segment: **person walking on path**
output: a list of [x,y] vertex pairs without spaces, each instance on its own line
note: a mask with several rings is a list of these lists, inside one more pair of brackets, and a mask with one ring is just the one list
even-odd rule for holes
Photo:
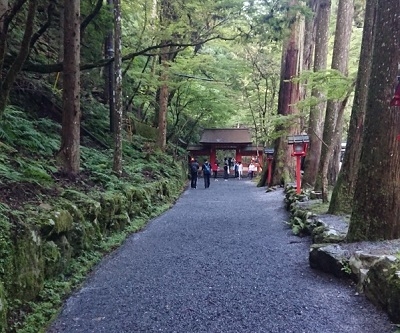
[[206,159],[203,164],[202,168],[204,180],[205,188],[209,188],[210,186],[211,167],[211,166],[207,159]]
[[243,171],[243,165],[240,160],[238,163],[238,175],[239,181],[242,177]]
[[248,170],[248,174],[249,174],[251,180],[253,179],[255,170],[256,170],[256,167],[254,163],[252,162],[254,161],[252,161],[249,166]]
[[235,161],[234,168],[235,179],[236,178],[240,177],[239,176],[239,165],[238,161]]
[[217,162],[216,161],[213,165],[212,169],[213,173],[214,181],[218,181],[217,177],[218,175],[218,170],[219,166]]
[[227,162],[225,162],[224,165],[224,180],[227,181],[229,177],[229,167]]
[[191,178],[191,187],[192,189],[196,189],[197,187],[198,171],[199,169],[199,164],[196,159],[192,159],[190,166]]

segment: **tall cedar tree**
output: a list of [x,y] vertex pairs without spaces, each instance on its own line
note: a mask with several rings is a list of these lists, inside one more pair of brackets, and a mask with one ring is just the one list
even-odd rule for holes
[[[282,181],[286,183],[294,178],[294,160],[291,156],[291,152],[288,148],[287,140],[286,136],[293,134],[299,131],[299,122],[288,116],[297,114],[298,111],[295,105],[300,99],[300,93],[299,84],[291,80],[299,75],[299,69],[301,65],[300,60],[302,52],[302,47],[304,44],[301,26],[305,22],[295,13],[296,16],[291,26],[290,36],[284,44],[283,48],[281,68],[281,79],[279,91],[278,106],[278,114],[288,118],[285,124],[280,125],[275,130],[282,134],[275,142],[275,158],[273,166],[272,179],[272,184],[280,184]],[[298,5],[298,0],[292,0],[290,4],[293,7]]]
[[[109,123],[110,132],[114,132],[115,116],[114,93],[115,88],[114,87],[115,80],[114,67],[114,62],[110,62],[107,66],[104,72],[105,83],[104,96],[106,101],[108,101],[109,111],[109,115],[110,125]],[[105,40],[105,49],[104,51],[106,59],[112,59],[114,56],[114,33],[113,29],[110,29]],[[107,0],[107,4],[109,7],[114,16],[114,0]]]
[[400,22],[399,18],[400,8],[400,0],[378,0],[376,24],[376,33],[373,47],[371,76],[369,82],[363,141],[358,175],[354,197],[353,208],[348,235],[348,241],[383,240],[400,238],[400,142],[396,139],[400,126],[400,108],[390,106],[390,102],[393,95],[394,87],[398,73],[398,65],[400,61]]
[[[324,203],[328,201],[328,170],[330,158],[333,154],[333,150],[335,146],[338,132],[341,132],[341,116],[343,113],[345,104],[338,101],[329,100],[327,105],[324,124],[323,137],[323,142],[316,184],[316,189],[322,190],[323,199]],[[354,0],[339,0],[335,34],[334,46],[332,60],[332,69],[337,70],[346,76],[348,71],[348,65],[351,33],[352,29],[352,24],[354,9]]]
[[329,207],[329,213],[334,214],[338,214],[343,213],[350,214],[352,209],[353,199],[361,151],[363,127],[367,100],[367,95],[371,70],[372,56],[372,49],[374,41],[376,22],[375,24],[377,0],[372,0],[367,2],[365,12],[362,42],[356,87],[349,127],[346,148],[339,176],[333,191]]
[[121,40],[122,36],[121,27],[121,0],[114,0],[114,47],[115,51],[114,60],[114,80],[115,84],[114,103],[115,109],[114,120],[114,147],[113,170],[119,177],[122,175],[122,135],[123,117],[122,94],[122,45]]
[[[157,146],[164,152],[166,148],[167,128],[167,121],[169,98],[169,88],[168,84],[169,74],[169,66],[168,62],[172,60],[177,55],[173,53],[174,47],[166,46],[172,40],[163,40],[160,45],[165,45],[160,50],[159,62],[161,66],[159,79],[160,83],[160,86],[157,93],[158,103],[158,108],[156,113],[158,117],[158,129]],[[166,27],[172,22],[176,21],[178,18],[176,14],[173,2],[169,0],[162,0],[161,5],[161,9],[160,22]]]
[[80,163],[80,117],[81,113],[80,108],[80,18],[80,0],[64,0],[64,52],[63,75],[63,112],[62,123],[61,146],[58,156],[61,162],[61,168],[64,173],[70,176],[75,176],[79,173]]
[[[305,161],[305,167],[303,179],[304,186],[314,187],[316,179],[321,152],[322,142],[322,137],[326,106],[325,97],[322,91],[317,87],[313,88],[311,93],[313,97],[319,100],[318,104],[311,107],[310,111],[308,132],[310,139],[310,146]],[[329,26],[331,10],[331,0],[316,0],[316,17],[315,24],[316,28],[314,58],[314,71],[316,72],[326,70],[327,66],[328,47],[329,37]]]

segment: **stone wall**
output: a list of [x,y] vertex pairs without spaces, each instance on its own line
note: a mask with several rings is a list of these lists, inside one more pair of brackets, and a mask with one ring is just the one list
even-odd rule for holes
[[142,187],[128,186],[122,191],[114,191],[96,192],[87,194],[71,190],[66,190],[52,202],[42,204],[38,207],[27,208],[25,213],[20,212],[7,216],[0,214],[0,259],[1,263],[0,280],[0,332],[7,332],[7,318],[10,314],[9,305],[17,299],[21,307],[28,302],[36,300],[46,281],[63,275],[68,277],[70,263],[75,258],[79,257],[85,251],[94,251],[102,240],[113,234],[130,227],[138,217],[147,220],[160,212],[159,208],[173,203],[182,191],[185,174],[183,173],[181,179],[176,178],[150,182]]
[[313,200],[311,195],[306,192],[296,196],[295,189],[288,187],[285,191],[285,201],[291,217],[289,223],[296,235],[308,235],[312,238],[309,255],[309,262],[311,267],[331,274],[339,278],[350,278],[356,283],[356,292],[363,294],[373,303],[387,312],[391,320],[396,324],[400,324],[400,239],[390,241],[347,243],[346,239],[349,217],[324,214],[317,215],[313,211],[313,206],[321,201],[317,199]]

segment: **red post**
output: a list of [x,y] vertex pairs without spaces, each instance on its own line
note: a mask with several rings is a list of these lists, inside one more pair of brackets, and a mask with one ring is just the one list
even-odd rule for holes
[[296,158],[296,193],[299,194],[301,193],[301,160],[302,156],[301,155],[297,155]]
[[210,159],[209,161],[212,166],[215,164],[216,160],[216,149],[213,147],[211,147],[210,152]]
[[241,149],[240,148],[236,148],[235,160],[238,162],[240,161],[241,163],[242,161]]

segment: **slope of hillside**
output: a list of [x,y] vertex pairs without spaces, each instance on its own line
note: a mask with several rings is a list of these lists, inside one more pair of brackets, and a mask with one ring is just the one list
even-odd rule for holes
[[129,233],[137,231],[152,217],[167,209],[180,194],[186,180],[185,151],[180,151],[181,157],[158,153],[152,140],[133,134],[124,143],[124,173],[122,178],[116,177],[112,171],[113,154],[111,136],[107,133],[107,109],[96,103],[87,105],[84,117],[81,144],[81,171],[78,177],[68,178],[59,172],[56,154],[60,144],[60,126],[54,113],[54,107],[41,109],[35,106],[31,110],[17,106],[9,106],[0,125],[0,321],[0,332],[38,332],[57,311],[64,297],[82,280],[93,265],[106,253],[121,243]]

